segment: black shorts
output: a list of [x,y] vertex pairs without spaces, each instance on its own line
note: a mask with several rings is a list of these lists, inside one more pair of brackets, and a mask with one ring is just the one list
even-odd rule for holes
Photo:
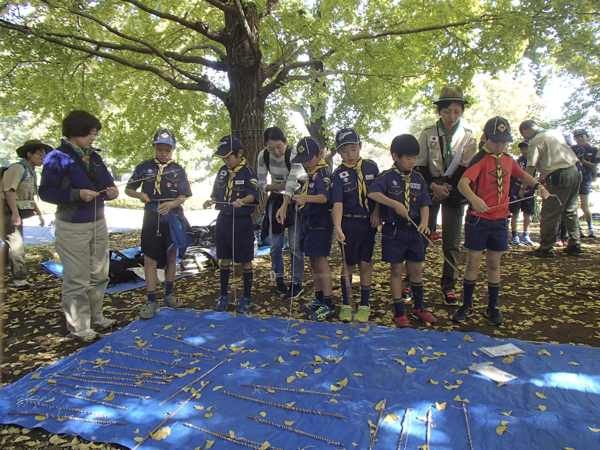
[[342,230],[346,238],[344,247],[345,261],[347,265],[356,265],[362,261],[367,262],[371,262],[374,248],[377,228],[372,228],[369,217],[364,218],[342,217]]
[[173,243],[170,233],[168,221],[159,221],[159,215],[157,211],[146,209],[145,208],[141,236],[141,250],[143,254],[157,261],[158,268],[164,268],[167,264],[167,250]]
[[[222,212],[217,216],[216,233],[216,243],[217,257],[220,259],[234,259],[234,263],[245,263],[254,260],[254,234],[252,220],[250,215],[235,216]],[[233,228],[235,225],[235,236]]]
[[507,218],[492,220],[478,217],[468,213],[465,219],[465,239],[464,244],[465,248],[475,251],[482,251],[486,249],[499,252],[503,252],[508,250],[508,222]]
[[382,250],[382,261],[393,264],[399,264],[405,261],[421,262],[425,260],[425,252],[423,242],[420,234],[412,224],[403,221],[400,224],[384,223],[381,230],[382,238],[381,242]]
[[310,257],[326,257],[330,256],[333,234],[333,220],[330,212],[323,214],[316,214],[302,217],[302,237],[300,243],[301,248],[304,252],[305,256]]

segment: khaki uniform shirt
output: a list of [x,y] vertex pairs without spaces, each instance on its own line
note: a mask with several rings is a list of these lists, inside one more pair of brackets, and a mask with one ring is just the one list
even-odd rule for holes
[[[30,171],[20,164],[12,164],[3,174],[0,186],[0,200],[6,200],[5,192],[7,191],[14,190],[17,207],[19,210],[26,209],[34,210],[34,197],[36,193],[36,189],[34,181]],[[27,174],[23,180],[24,170]]]
[[529,141],[527,167],[532,166],[536,168],[542,178],[546,177],[551,173],[559,169],[568,168],[576,164],[577,158],[575,154],[568,145],[562,135],[556,131],[552,130],[539,133]]
[[[447,144],[445,134],[437,125],[432,125],[423,130],[418,140],[420,148],[420,152],[417,158],[416,166],[428,166],[432,177],[436,178],[444,176],[445,172],[442,150]],[[477,147],[477,141],[474,128],[467,124],[462,124],[461,128],[454,134],[452,141],[452,157],[462,148],[462,153],[459,166],[467,167],[476,153]],[[446,166],[450,167],[451,161],[448,161]],[[448,176],[453,175],[449,172]]]

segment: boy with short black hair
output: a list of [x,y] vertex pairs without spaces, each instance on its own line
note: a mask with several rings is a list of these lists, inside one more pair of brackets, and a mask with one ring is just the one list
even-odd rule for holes
[[231,270],[231,264],[240,263],[243,271],[243,295],[235,309],[239,313],[245,314],[253,307],[253,299],[251,293],[253,281],[254,235],[251,215],[259,201],[259,185],[255,170],[246,163],[242,142],[235,135],[229,135],[222,137],[213,156],[222,159],[224,164],[218,171],[211,196],[211,201],[205,203],[205,207],[216,202],[215,209],[219,211],[216,227],[216,241],[217,257],[221,260],[220,269],[220,281],[221,291],[215,307],[216,312],[226,311],[229,303],[229,281]]
[[470,165],[459,182],[458,188],[469,201],[468,213],[465,222],[465,238],[464,245],[467,250],[467,258],[463,283],[463,304],[452,316],[452,320],[461,323],[473,315],[473,295],[477,280],[477,274],[481,261],[483,250],[487,249],[486,260],[488,284],[488,304],[485,314],[491,324],[498,326],[503,324],[504,320],[497,306],[500,286],[500,260],[502,255],[508,248],[508,233],[507,218],[511,215],[507,206],[509,193],[510,176],[521,179],[524,185],[531,186],[545,199],[549,196],[548,191],[530,175],[525,172],[513,158],[503,153],[508,143],[513,141],[508,120],[498,116],[485,123],[484,132],[487,141],[482,149],[472,160]]
[[330,211],[331,205],[331,172],[329,167],[323,159],[323,151],[318,141],[311,137],[305,137],[300,140],[296,146],[297,154],[292,163],[302,163],[307,173],[307,177],[299,194],[294,195],[302,225],[302,231],[301,246],[309,260],[314,280],[315,297],[311,302],[300,307],[300,311],[310,313],[309,318],[320,321],[335,315],[335,307],[333,302],[331,273],[327,259],[331,251],[333,231],[333,222]]
[[[511,231],[512,235],[510,244],[520,246],[522,243],[530,246],[534,244],[530,237],[529,227],[531,217],[534,213],[535,205],[535,198],[529,198],[535,196],[535,191],[533,188],[524,186],[520,179],[511,176],[511,183],[509,199],[510,202],[516,202],[509,205],[509,210],[511,214]],[[521,142],[517,145],[522,155],[516,161],[523,171],[527,166],[527,152],[528,146],[527,142]],[[520,240],[518,236],[518,219],[520,211],[523,211],[523,234]],[[517,200],[528,198],[527,199],[519,201]]]
[[404,307],[404,299],[402,295],[402,279],[404,268],[404,260],[406,260],[409,273],[414,305],[413,316],[427,323],[433,323],[438,320],[423,308],[423,289],[422,262],[426,258],[421,236],[428,233],[429,208],[432,204],[425,181],[419,172],[414,171],[420,149],[418,141],[412,135],[404,134],[394,138],[391,144],[390,151],[394,164],[392,168],[381,173],[369,188],[368,197],[381,204],[382,236],[382,260],[391,264],[390,285],[394,308],[394,322],[400,327],[410,326]]
[[368,189],[379,173],[378,167],[375,162],[361,158],[362,143],[358,134],[353,128],[345,128],[336,133],[336,150],[342,159],[342,164],[333,172],[332,185],[333,218],[335,229],[335,236],[340,245],[343,257],[341,279],[342,303],[338,319],[344,322],[350,322],[352,318],[351,292],[352,276],[355,265],[359,265],[361,297],[355,320],[359,322],[366,322],[370,314],[370,299],[372,273],[371,264],[376,232],[380,223],[379,204],[367,198]]
[[[184,168],[171,159],[176,146],[176,139],[174,133],[166,128],[156,132],[153,139],[154,158],[144,161],[137,166],[125,190],[126,195],[138,199],[145,204],[141,238],[141,250],[144,255],[144,269],[146,285],[147,301],[140,313],[140,319],[151,319],[159,309],[156,290],[158,268],[165,268],[165,288],[163,300],[164,307],[177,308],[182,304],[173,291],[176,269],[177,247],[183,253],[187,247],[189,226],[183,214],[182,205],[187,197],[191,198],[192,194]],[[141,191],[136,191],[141,185]]]

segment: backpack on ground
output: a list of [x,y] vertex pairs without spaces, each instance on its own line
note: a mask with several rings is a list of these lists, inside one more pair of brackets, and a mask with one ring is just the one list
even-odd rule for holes
[[144,256],[142,252],[138,251],[133,258],[129,257],[117,250],[109,250],[109,288],[117,284],[124,283],[131,281],[137,281],[138,278],[134,272],[128,269],[141,266],[142,268],[144,264]]

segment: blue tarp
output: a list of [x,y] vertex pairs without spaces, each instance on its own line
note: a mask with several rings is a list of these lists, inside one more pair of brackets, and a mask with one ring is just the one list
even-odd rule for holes
[[[430,444],[432,449],[470,449],[463,403],[465,399],[473,446],[477,449],[532,448],[573,448],[579,450],[599,447],[600,435],[589,429],[600,429],[599,401],[600,383],[600,352],[598,348],[564,345],[536,345],[516,340],[501,340],[474,333],[420,331],[368,325],[303,322],[188,310],[162,310],[151,320],[136,322],[67,358],[0,389],[0,423],[43,428],[51,432],[75,434],[90,440],[133,447],[193,395],[191,390],[181,392],[162,405],[158,404],[219,364],[221,365],[190,388],[199,389],[202,381],[213,380],[162,426],[170,428],[170,435],[162,440],[147,439],[140,448],[168,449],[206,447],[206,440],[215,440],[215,448],[239,448],[233,444],[183,425],[187,423],[229,436],[231,430],[236,436],[286,449],[340,447],[248,419],[249,415],[280,424],[345,444],[346,448],[368,449],[371,424],[378,423],[377,404],[386,399],[374,449],[396,449],[402,433],[402,448],[415,448],[426,443],[427,424],[424,420],[431,406]],[[179,374],[168,384],[140,383],[161,392],[133,387],[95,383],[93,376],[128,377],[97,372],[135,373],[131,369]],[[519,378],[502,386],[467,369],[470,365],[487,361]],[[510,363],[484,356],[480,348],[512,342],[526,352]],[[6,414],[10,411],[43,413],[124,422],[128,425],[110,425]],[[116,394],[109,403],[128,408],[123,410],[84,401],[83,397],[102,401],[110,392],[89,392],[92,387],[151,396],[148,400]],[[340,418],[295,411],[227,395],[225,391],[281,405],[344,416]],[[75,408],[107,415],[109,419],[24,403],[25,399],[51,406]],[[111,352],[116,351],[198,369],[194,374],[185,369]],[[350,397],[336,397],[298,392],[303,389],[333,394],[332,386],[343,386],[337,393]],[[43,390],[30,391],[35,386],[82,396],[79,400]],[[88,381],[59,378],[60,373],[85,375]],[[171,336],[212,351],[207,351],[155,335]],[[293,391],[246,387],[242,383],[285,388]],[[48,384],[49,380],[86,387],[79,388]],[[219,359],[184,355],[199,352]],[[496,430],[504,420],[506,429],[501,436]],[[445,409],[436,409],[436,403],[445,404]],[[128,385],[134,381],[114,380]],[[95,369],[89,372],[76,369]]]

